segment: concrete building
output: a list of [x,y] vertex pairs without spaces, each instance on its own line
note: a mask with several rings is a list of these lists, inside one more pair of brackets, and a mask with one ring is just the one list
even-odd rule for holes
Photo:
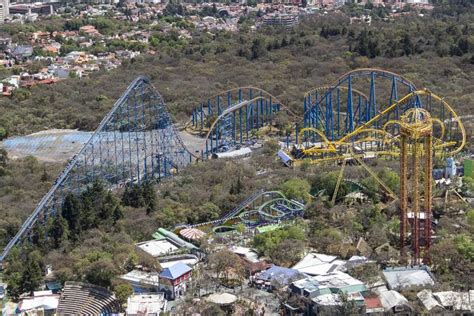
[[7,18],[8,20],[9,14],[10,0],[0,0],[0,23],[4,23]]
[[268,14],[263,17],[263,24],[266,25],[279,26],[290,27],[294,26],[299,23],[299,19],[298,15],[293,14],[279,13],[270,13],[272,14]]
[[159,282],[159,272],[150,272],[138,270],[133,270],[122,276],[119,278],[129,283],[133,287],[134,293],[140,293],[155,292],[160,290]]
[[32,296],[24,297],[19,303],[17,309],[22,315],[32,315],[36,313],[40,314],[43,313],[46,315],[53,314],[55,313],[58,306],[60,295],[58,294],[53,294],[52,291],[35,291]]
[[130,296],[127,301],[126,315],[130,316],[141,315],[159,315],[165,312],[167,303],[163,293],[142,293],[144,294]]
[[[360,281],[343,272],[339,271],[315,276],[296,281],[291,284],[290,289],[292,293],[306,298],[306,305],[305,310],[311,310],[316,314],[324,313],[325,314],[337,314],[339,309],[342,305],[341,294],[347,295],[347,299],[354,303],[359,312],[364,313],[366,304],[363,295],[367,290],[366,286]],[[326,260],[330,260],[331,256],[321,257]]]

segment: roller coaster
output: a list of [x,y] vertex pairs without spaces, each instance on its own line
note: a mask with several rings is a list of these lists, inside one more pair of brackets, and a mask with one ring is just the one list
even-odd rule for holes
[[[400,158],[401,182],[401,248],[404,249],[406,224],[410,218],[416,223],[421,217],[426,218],[431,211],[431,198],[426,198],[431,189],[426,183],[424,205],[421,209],[417,204],[419,191],[409,178],[410,170],[416,169],[422,158],[427,160],[430,167],[431,156],[451,156],[460,152],[466,142],[466,134],[462,122],[453,109],[444,99],[425,89],[419,89],[408,79],[392,72],[376,69],[358,69],[342,75],[333,84],[311,90],[303,96],[303,117],[298,116],[275,97],[266,91],[252,87],[237,88],[215,95],[193,109],[190,121],[186,126],[190,131],[202,136],[206,140],[200,157],[196,157],[185,146],[173,124],[165,104],[161,96],[146,77],[140,77],[134,80],[104,118],[95,132],[78,154],[74,156],[51,188],[7,245],[0,256],[0,263],[4,261],[13,247],[29,237],[34,225],[44,225],[49,216],[54,216],[61,208],[66,194],[84,191],[89,184],[99,178],[110,190],[132,183],[139,183],[152,179],[157,181],[174,175],[187,165],[210,157],[212,153],[231,151],[252,143],[257,131],[275,128],[278,115],[286,115],[293,123],[293,127],[278,131],[288,139],[281,149],[295,165],[303,163],[318,164],[326,162],[350,163],[356,162],[364,166],[365,160],[381,157]],[[422,238],[411,245],[418,259],[420,244],[429,250],[430,232],[421,233],[415,224],[411,235]],[[273,207],[261,209],[263,215],[269,218],[280,215],[277,202]],[[415,211],[408,215],[408,191],[415,192],[411,199]],[[407,162],[409,157],[414,157],[410,166]]]
[[208,157],[214,153],[225,152],[243,145],[248,145],[255,136],[255,132],[266,126],[272,126],[276,116],[283,110],[289,116],[296,119],[298,116],[273,95],[266,91],[261,89],[249,86],[231,89],[212,96],[202,103],[197,107],[193,109],[191,119],[187,124],[194,133],[198,133],[205,136],[205,146],[202,150],[201,155],[203,159]]

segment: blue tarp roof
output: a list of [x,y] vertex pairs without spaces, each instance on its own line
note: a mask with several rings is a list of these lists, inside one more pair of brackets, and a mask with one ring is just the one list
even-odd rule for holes
[[174,265],[168,268],[163,269],[159,276],[163,278],[169,279],[172,280],[176,279],[183,275],[192,270],[189,266],[183,263],[179,262]]
[[279,150],[278,155],[282,160],[285,164],[288,163],[288,162],[294,160],[291,157],[282,150]]
[[295,281],[299,279],[299,277],[303,278],[307,276],[297,270],[273,265],[268,269],[260,274],[257,279],[265,281],[270,281],[274,280],[284,285],[290,284],[290,281]]

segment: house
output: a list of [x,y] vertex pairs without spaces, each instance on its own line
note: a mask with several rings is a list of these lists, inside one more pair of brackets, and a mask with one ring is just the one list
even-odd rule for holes
[[33,47],[30,45],[20,45],[13,48],[13,50],[11,52],[12,57],[14,58],[18,61],[23,61],[33,56]]
[[183,295],[187,288],[187,283],[191,280],[192,272],[192,268],[185,264],[179,262],[174,265],[168,268],[163,269],[159,275],[160,285],[160,290],[164,292],[167,298],[172,300]]
[[127,301],[126,315],[130,316],[141,315],[159,315],[165,312],[166,308],[167,302],[165,298],[164,293],[144,293],[137,295],[133,295],[128,298]]
[[86,25],[79,28],[79,32],[81,32],[91,36],[96,36],[100,35],[99,31],[92,25]]

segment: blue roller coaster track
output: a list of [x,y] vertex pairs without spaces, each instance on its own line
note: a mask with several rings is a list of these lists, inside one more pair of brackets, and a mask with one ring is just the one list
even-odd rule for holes
[[[353,131],[357,127],[367,122],[378,114],[382,106],[392,105],[398,98],[416,90],[414,83],[399,75],[388,71],[376,69],[358,69],[345,74],[339,78],[330,86],[309,91],[304,95],[304,113],[303,127],[312,127],[324,131],[328,140],[336,140],[342,136]],[[397,107],[393,113],[394,119],[398,119],[400,114],[405,110]]]
[[13,247],[23,239],[28,236],[34,225],[39,222],[44,224],[48,217],[61,210],[63,201],[67,194],[81,192],[92,182],[99,178],[109,188],[121,187],[129,183],[138,183],[151,179],[161,179],[169,176],[193,161],[195,157],[187,150],[174,127],[171,117],[161,96],[146,77],[138,77],[128,87],[121,97],[117,100],[112,109],[103,119],[95,132],[81,150],[73,158],[55,181],[53,186],[37,205],[34,211],[26,220],[17,233],[6,246],[0,256],[0,263],[2,263]]

